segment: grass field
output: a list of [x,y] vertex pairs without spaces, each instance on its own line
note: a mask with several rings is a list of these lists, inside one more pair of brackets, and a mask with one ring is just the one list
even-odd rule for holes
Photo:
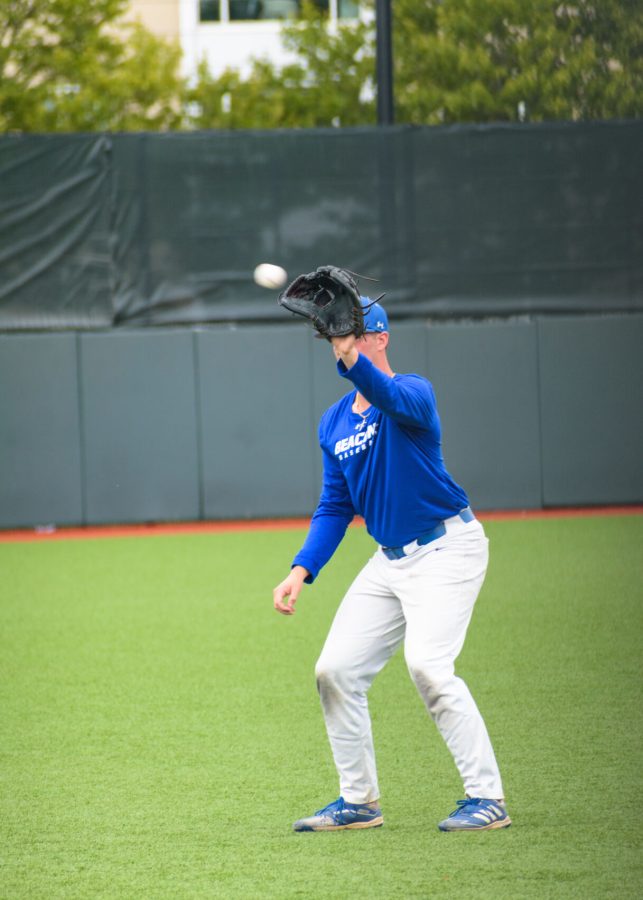
[[456,769],[415,692],[399,653],[375,682],[370,698],[383,796],[385,828],[361,832],[293,834],[290,823],[337,797],[337,787],[314,684],[314,664],[339,598],[373,546],[364,529],[352,529],[331,564],[302,596],[294,619],[273,612],[270,589],[282,579],[304,532],[292,531],[0,544],[0,720],[1,724],[0,897],[5,898],[355,898],[639,898],[643,893],[641,865],[641,673],[643,516],[488,522],[492,563],[459,664],[486,719],[502,769],[513,828],[473,835],[444,835],[435,828],[462,795]]

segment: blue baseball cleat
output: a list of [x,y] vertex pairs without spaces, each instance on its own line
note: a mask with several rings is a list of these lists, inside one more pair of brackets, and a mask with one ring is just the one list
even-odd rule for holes
[[511,820],[508,815],[504,804],[499,801],[482,798],[468,798],[464,800],[457,801],[457,809],[437,825],[440,830],[446,832],[488,830],[502,828],[511,825]]
[[373,808],[364,805],[347,803],[340,797],[335,801],[331,803],[308,818],[303,818],[295,822],[293,826],[294,831],[331,831],[349,829],[361,829],[381,826],[384,823],[380,807]]

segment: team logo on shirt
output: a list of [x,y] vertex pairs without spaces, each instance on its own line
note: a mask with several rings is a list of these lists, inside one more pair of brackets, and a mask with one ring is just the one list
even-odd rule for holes
[[353,434],[346,438],[338,440],[335,445],[334,453],[340,460],[364,452],[373,445],[374,439],[377,433],[378,423],[369,424],[366,429],[358,434]]

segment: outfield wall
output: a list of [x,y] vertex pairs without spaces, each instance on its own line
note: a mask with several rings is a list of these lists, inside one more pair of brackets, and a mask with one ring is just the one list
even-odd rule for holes
[[[324,408],[345,391],[346,383],[337,376],[328,346],[299,324],[0,335],[0,527],[207,519],[305,516],[313,511],[320,488],[320,455],[316,441],[317,422]],[[434,382],[440,409],[447,466],[479,509],[643,502],[643,421],[640,398],[643,375],[643,315],[633,314],[440,324],[409,320],[392,325],[390,356],[395,371],[418,371]]]

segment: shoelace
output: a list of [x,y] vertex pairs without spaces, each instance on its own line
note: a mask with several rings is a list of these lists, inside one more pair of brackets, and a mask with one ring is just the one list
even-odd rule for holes
[[335,816],[343,810],[344,806],[344,799],[340,796],[337,800],[332,802],[322,809],[318,810],[315,814],[316,816],[321,815],[326,813],[331,814]]
[[458,807],[450,816],[454,816],[460,813],[468,813],[467,807],[475,808],[479,806],[481,802],[477,799],[467,798],[463,800],[456,801]]
[[[483,806],[485,800],[478,798],[466,798],[463,800],[456,801],[458,808],[454,812],[450,814],[450,817],[463,813],[467,815],[472,815],[477,809],[481,807],[495,818],[498,818],[496,811]],[[501,807],[501,804],[496,804],[500,807]]]

